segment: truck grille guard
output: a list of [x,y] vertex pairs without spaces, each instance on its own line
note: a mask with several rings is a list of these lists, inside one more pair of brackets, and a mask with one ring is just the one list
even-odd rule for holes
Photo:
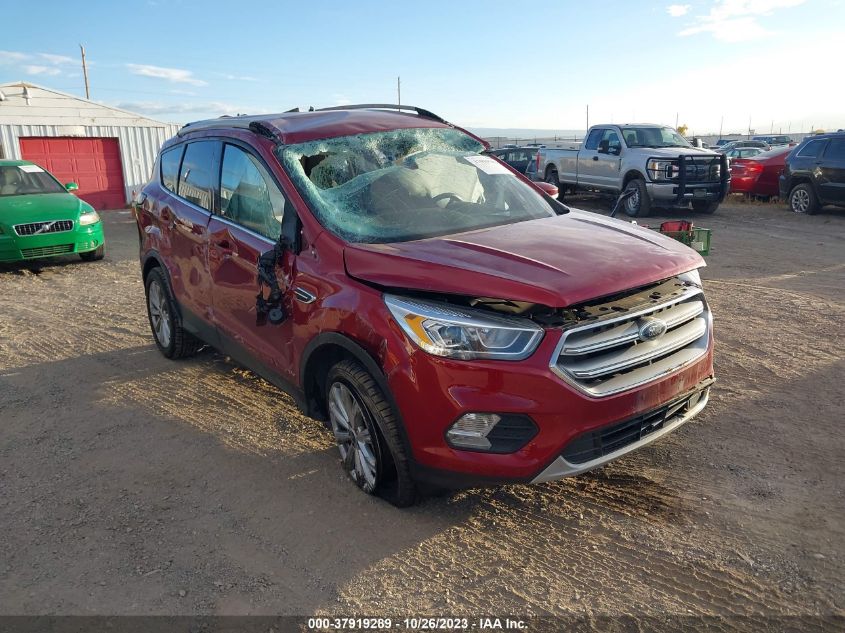
[[728,192],[730,181],[730,171],[727,157],[724,153],[713,156],[699,156],[679,155],[678,159],[679,173],[677,183],[677,202],[683,202],[686,194],[692,193],[694,189],[687,190],[689,185],[716,184],[712,176],[715,167],[719,166],[719,193],[718,200],[723,201]]

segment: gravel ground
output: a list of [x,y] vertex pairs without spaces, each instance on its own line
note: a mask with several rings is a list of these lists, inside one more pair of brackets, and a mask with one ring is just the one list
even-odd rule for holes
[[[782,206],[732,203],[697,222],[714,230],[713,248],[704,276],[716,319],[717,381],[708,410],[676,433],[597,472],[551,484],[466,491],[430,499],[404,512],[362,494],[342,475],[330,437],[321,424],[300,416],[285,395],[211,350],[180,363],[167,361],[156,351],[146,320],[134,225],[127,211],[105,213],[109,253],[103,262],[85,264],[72,259],[0,268],[0,614],[409,614],[635,615],[803,616],[845,614],[845,501],[843,497],[845,392],[845,211],[828,210],[813,217],[794,216]],[[595,210],[609,206],[604,198],[583,198],[569,202]]]

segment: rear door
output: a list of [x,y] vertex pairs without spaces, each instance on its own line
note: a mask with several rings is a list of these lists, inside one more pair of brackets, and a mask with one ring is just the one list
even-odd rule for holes
[[818,178],[818,188],[820,196],[826,202],[839,205],[845,204],[845,137],[831,138],[819,165],[820,171]]
[[207,252],[208,246],[208,224],[216,203],[216,181],[219,163],[220,142],[201,140],[178,146],[164,152],[160,159],[163,195],[155,201],[152,213],[157,219],[161,236],[158,245],[169,271],[172,288],[190,328],[206,331],[210,325],[211,289]]
[[[280,374],[291,383],[295,381],[293,365],[293,320],[289,317],[276,326],[268,321],[259,324],[257,307],[259,258],[261,254],[272,250],[280,235],[285,214],[295,213],[264,162],[245,145],[226,142],[224,146],[221,167],[219,212],[210,220],[209,261],[213,288],[214,318],[222,339],[222,347],[233,357],[250,366]],[[275,274],[285,295],[282,303],[286,312],[290,314],[291,304],[288,289],[292,287],[296,255],[288,248],[277,263]],[[289,215],[284,226],[296,226],[295,215]]]

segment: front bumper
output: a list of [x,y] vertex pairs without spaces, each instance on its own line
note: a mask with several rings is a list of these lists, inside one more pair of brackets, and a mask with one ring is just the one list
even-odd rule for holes
[[696,416],[702,411],[708,402],[711,379],[698,386],[689,393],[653,412],[636,416],[632,424],[624,422],[604,431],[600,429],[585,435],[583,445],[601,444],[601,436],[609,436],[610,443],[616,442],[622,444],[621,440],[613,437],[627,432],[631,440],[625,443],[615,450],[610,450],[599,456],[585,461],[579,460],[575,462],[569,461],[567,454],[560,455],[531,482],[540,483],[577,475],[603,466],[612,461],[641,448],[648,444],[673,431]]
[[679,185],[672,183],[658,183],[650,182],[645,185],[651,199],[656,202],[670,203],[674,205],[700,201],[709,202],[722,202],[730,189],[729,185],[725,186],[718,182],[698,183],[685,184],[683,191]]
[[18,236],[11,226],[3,226],[0,236],[0,262],[11,262],[59,256],[92,251],[104,244],[103,222],[97,222],[96,224],[84,226],[75,226],[73,230],[63,232],[24,236]]
[[[520,362],[486,361],[455,361],[432,356],[415,348],[393,324],[393,336],[387,337],[388,353],[385,374],[402,419],[412,457],[414,477],[438,486],[459,487],[504,483],[524,483],[547,480],[589,470],[627,453],[675,429],[700,411],[707,399],[680,422],[674,419],[664,421],[664,428],[623,451],[611,453],[595,463],[573,466],[556,463],[571,442],[584,435],[661,408],[683,397],[707,388],[713,377],[712,331],[706,353],[694,362],[673,373],[639,387],[601,398],[590,397],[553,373],[548,365],[560,338],[549,332],[532,356]],[[451,448],[445,438],[446,431],[459,417],[470,412],[526,415],[537,425],[537,433],[524,447],[512,453],[499,454]]]

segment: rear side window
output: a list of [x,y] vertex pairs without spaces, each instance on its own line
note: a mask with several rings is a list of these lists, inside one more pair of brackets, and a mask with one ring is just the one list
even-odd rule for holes
[[184,147],[181,146],[167,150],[161,154],[160,163],[160,176],[163,187],[171,192],[176,193],[179,173],[179,168]]
[[831,139],[825,154],[825,158],[829,159],[842,161],[845,160],[845,138],[836,138]]
[[821,152],[827,141],[823,139],[817,139],[809,142],[801,149],[797,155],[798,157],[807,158],[815,158],[820,156]]
[[211,141],[201,141],[188,144],[182,162],[178,191],[178,195],[194,204],[210,211],[212,207],[214,182],[214,165],[219,143]]
[[285,201],[283,195],[258,159],[237,147],[226,144],[224,151],[221,175],[221,215],[261,235],[274,240],[279,239],[284,211]]

